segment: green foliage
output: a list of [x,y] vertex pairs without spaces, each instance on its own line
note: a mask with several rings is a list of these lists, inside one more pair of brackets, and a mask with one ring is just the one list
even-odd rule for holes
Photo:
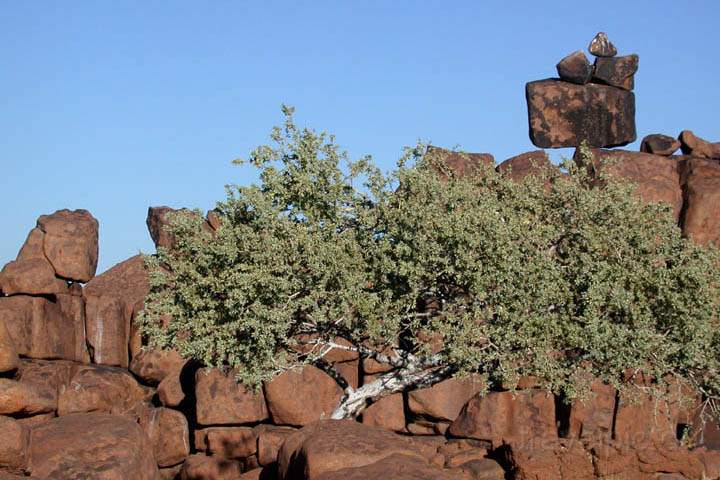
[[446,168],[440,155],[426,154],[422,145],[408,149],[393,173],[383,175],[367,157],[352,163],[329,135],[295,127],[291,109],[285,108],[286,123],[272,132],[273,145],[258,147],[248,161],[260,169],[260,185],[228,187],[227,199],[216,206],[223,225],[214,235],[204,230],[201,215],[176,215],[170,229],[177,239],[175,247],[148,258],[152,268],[152,289],[140,322],[151,343],[174,348],[209,365],[233,365],[244,383],[256,384],[292,366],[316,361],[322,351],[299,346],[304,333],[320,339],[342,338],[376,350],[396,346],[416,355],[436,354],[459,375],[477,371],[494,383],[515,381],[521,375],[535,375],[547,387],[572,399],[582,392],[590,375],[618,384],[626,369],[639,369],[660,378],[670,374],[692,379],[711,396],[720,391],[718,377],[720,257],[716,249],[704,249],[682,238],[667,205],[643,205],[632,192],[632,186],[610,178],[604,188],[594,188],[585,170],[568,161],[563,169],[516,182],[488,167],[479,167],[476,174],[458,177]]

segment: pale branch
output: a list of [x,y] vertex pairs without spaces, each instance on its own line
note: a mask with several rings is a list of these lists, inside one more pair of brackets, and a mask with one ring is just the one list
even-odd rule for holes
[[315,366],[323,371],[336,381],[336,382],[343,390],[346,395],[352,394],[354,390],[348,383],[344,377],[329,363],[323,359],[319,359],[314,362]]
[[425,362],[415,362],[395,371],[385,374],[352,392],[346,393],[331,415],[330,419],[338,419],[353,418],[360,414],[366,407],[368,402],[377,400],[391,394],[414,388],[422,388],[431,386],[451,376],[455,369],[449,365],[437,368],[437,362],[434,366],[432,361]]

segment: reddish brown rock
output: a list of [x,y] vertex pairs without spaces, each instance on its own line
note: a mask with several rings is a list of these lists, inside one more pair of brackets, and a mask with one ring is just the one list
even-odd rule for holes
[[608,86],[595,84],[577,85],[557,80],[549,79],[531,82],[526,85],[526,94],[531,141],[538,147],[545,148],[574,147],[580,145],[582,140],[587,140],[590,145],[596,147],[621,146],[636,140],[635,117],[635,98],[632,92]]
[[593,66],[582,51],[578,50],[563,58],[556,66],[559,77],[563,80],[569,82],[582,85],[589,82],[593,71]]
[[595,66],[592,78],[594,82],[598,82],[627,90],[633,90],[634,86],[634,74],[638,71],[639,57],[635,54],[631,55],[608,58],[597,58],[595,61]]
[[38,388],[31,384],[3,378],[0,378],[0,415],[31,415],[39,413],[50,412],[55,410],[57,405],[56,399],[47,390]]
[[675,153],[681,146],[680,141],[670,136],[659,134],[651,134],[644,137],[641,142],[640,151],[646,153],[665,156],[669,156]]
[[73,340],[74,346],[73,350],[74,354],[69,360],[85,363],[90,363],[90,357],[87,347],[85,323],[85,304],[83,298],[80,296],[69,294],[56,295],[56,301],[67,324],[72,323],[72,329],[64,333],[65,340]]
[[359,360],[355,360],[350,362],[336,363],[332,365],[340,374],[346,381],[351,388],[357,389],[359,385],[360,371],[359,373],[360,364]]
[[181,375],[183,370],[182,366],[173,370],[167,375],[163,379],[157,387],[157,391],[158,397],[163,406],[170,407],[177,407],[184,400],[185,396],[181,381]]
[[184,463],[180,473],[181,480],[237,480],[242,474],[242,465],[240,461],[208,456],[200,454],[195,454],[189,456]]
[[54,418],[58,416],[53,412],[49,412],[47,413],[38,414],[27,417],[19,418],[16,420],[27,429],[31,429],[38,425],[46,423]]
[[[600,150],[592,150],[592,167],[596,175],[605,170],[610,174],[631,182],[636,185],[636,192],[642,200],[648,203],[654,203],[665,202],[671,206],[675,219],[679,218],[683,205],[683,196],[678,168],[678,162],[673,158],[623,150]],[[583,159],[580,149],[576,149],[574,159],[579,163],[585,163],[589,159]],[[613,159],[615,163],[607,162],[603,159]]]
[[45,259],[38,258],[28,259],[29,260],[12,261],[5,265],[0,273],[0,290],[7,295],[23,294],[34,295],[51,295],[68,292],[67,282],[55,276],[55,272],[49,262]]
[[155,480],[158,473],[156,463],[152,453],[152,447],[146,435],[137,423],[121,416],[98,413],[67,415],[32,429],[29,452],[29,465],[34,477],[47,477],[55,479],[78,479],[82,478],[104,480],[128,479],[139,480]]
[[44,234],[43,251],[59,277],[83,283],[88,282],[95,275],[98,258],[98,222],[87,210],[60,210],[50,215],[43,215],[38,218],[37,225]]
[[4,322],[8,332],[18,354],[25,357],[44,359],[54,359],[83,360],[82,347],[84,332],[80,319],[70,315],[73,307],[66,300],[69,295],[58,296],[58,300],[52,301],[42,297],[19,296],[0,297],[0,322]]
[[618,443],[633,446],[648,442],[656,442],[661,444],[667,442],[674,442],[676,438],[676,425],[673,420],[672,412],[666,400],[656,398],[648,394],[631,390],[620,394],[616,411],[613,437]]
[[0,315],[0,373],[8,372],[16,370],[20,364],[19,357],[12,338],[6,327],[1,312]]
[[222,221],[220,212],[213,210],[209,210],[206,215],[206,220],[208,225],[215,231],[219,230],[222,225]]
[[430,421],[419,421],[415,422],[407,423],[407,431],[413,435],[422,436],[430,436],[436,434],[435,423]]
[[91,412],[103,412],[115,414],[128,414],[134,411],[138,406],[146,400],[150,393],[141,387],[133,377],[125,370],[113,367],[92,365],[86,365],[77,369],[67,387],[60,387],[60,392],[58,400],[58,415],[62,416],[74,413]]
[[158,480],[176,480],[180,479],[181,472],[183,467],[183,463],[170,467],[158,468]]
[[588,47],[588,49],[592,55],[599,57],[614,57],[617,53],[617,49],[608,38],[605,32],[599,32],[591,41]]
[[254,428],[257,436],[257,453],[259,464],[265,466],[276,463],[279,450],[284,442],[296,430],[289,427],[281,427],[270,425],[260,425]]
[[425,156],[433,161],[438,161],[443,163],[453,175],[460,177],[475,174],[481,169],[481,164],[490,167],[494,167],[494,157],[488,153],[471,153],[455,151],[429,145]]
[[462,464],[455,469],[464,473],[467,478],[474,480],[505,480],[506,476],[506,473],[499,463],[494,460],[487,458],[481,458],[468,461]]
[[511,443],[505,451],[506,460],[514,474],[513,478],[520,480],[543,480],[547,479],[566,480],[596,480],[592,456],[577,443],[568,442],[562,441],[538,443]]
[[21,469],[25,467],[26,461],[26,454],[28,443],[28,432],[26,428],[15,419],[8,417],[0,416],[0,468],[4,468]]
[[[168,230],[170,219],[169,214],[194,215],[194,212],[185,208],[175,209],[165,206],[149,207],[146,222],[150,235],[155,245],[162,248],[169,249],[173,248],[175,240],[173,236]],[[219,217],[215,214],[208,213],[208,219],[203,223],[203,227],[207,232],[211,233],[215,231],[219,225]]]
[[367,426],[351,421],[330,421],[316,422],[292,434],[283,444],[278,455],[278,469],[280,478],[306,478],[310,480],[319,478],[324,474],[344,469],[367,466],[394,455],[403,455],[415,458],[418,464],[426,463],[425,456],[412,442],[385,429]]
[[158,385],[169,373],[182,367],[186,360],[182,358],[176,350],[168,349],[157,349],[151,349],[143,350],[133,358],[130,364],[130,371],[146,383],[152,385]]
[[366,425],[380,427],[399,432],[405,430],[405,419],[403,397],[401,393],[397,393],[382,398],[377,401],[368,407],[363,412],[362,423]]
[[452,436],[489,441],[495,447],[503,443],[516,442],[526,442],[532,439],[552,439],[557,437],[557,432],[555,416],[555,405],[553,396],[541,390],[525,390],[516,392],[492,392],[484,396],[475,396],[467,403],[457,418],[451,425],[448,431]]
[[128,349],[132,317],[140,309],[149,289],[149,280],[143,257],[138,255],[116,265],[87,284],[83,291],[86,307],[87,339],[94,363],[127,368],[129,360]]
[[24,244],[21,248],[16,259],[19,261],[23,261],[33,259],[43,259],[47,261],[44,251],[44,243],[45,233],[39,228],[35,226],[29,233]]
[[515,181],[521,181],[526,177],[530,175],[550,175],[558,171],[558,167],[551,163],[545,151],[541,150],[537,150],[521,154],[510,158],[498,165],[497,170],[507,175]]
[[686,155],[690,155],[694,157],[714,159],[720,159],[720,142],[712,143],[694,135],[693,131],[687,130],[683,130],[679,136],[682,152]]
[[454,421],[465,404],[483,388],[484,384],[480,378],[475,376],[471,376],[463,379],[454,378],[442,381],[429,388],[411,391],[408,395],[408,404],[410,411],[417,415],[450,421]]
[[215,456],[232,459],[242,459],[253,455],[257,453],[257,434],[256,430],[250,427],[212,427],[204,429],[195,430],[195,448],[210,455]]
[[418,462],[417,457],[395,454],[368,465],[345,468],[335,471],[326,472],[318,476],[307,476],[307,480],[362,480],[386,478],[397,480],[449,480],[457,477],[448,472],[424,462]]
[[274,424],[302,426],[323,418],[328,418],[339,402],[343,392],[335,380],[315,367],[307,365],[297,370],[288,371],[263,384],[268,408]]
[[576,400],[570,407],[567,436],[570,438],[603,440],[611,438],[616,400],[616,392],[615,388],[596,379],[592,384],[587,398]]
[[189,429],[187,420],[181,412],[166,408],[149,408],[139,418],[139,423],[147,435],[153,447],[154,456],[159,467],[169,467],[179,464],[190,454]]
[[681,474],[680,478],[695,479],[708,478],[703,476],[704,470],[704,466],[700,458],[686,448],[679,446],[674,440],[663,444],[645,444],[637,446],[637,455],[639,470],[644,473]]
[[720,205],[720,163],[708,160],[694,158],[682,159],[682,166],[685,195],[685,203],[684,214],[681,220],[684,235],[701,244],[713,243],[720,246],[720,217],[717,206]]
[[216,369],[203,369],[197,371],[195,377],[196,413],[198,424],[205,425],[238,424],[258,422],[268,417],[264,394],[261,389],[254,391],[237,382],[232,372],[224,373]]

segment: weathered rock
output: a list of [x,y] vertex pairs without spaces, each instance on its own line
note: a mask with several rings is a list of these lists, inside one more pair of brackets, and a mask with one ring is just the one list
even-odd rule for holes
[[182,463],[171,467],[158,468],[158,480],[176,480],[180,479],[181,472],[183,467]]
[[562,80],[581,85],[588,83],[592,75],[593,67],[585,55],[580,49],[563,58],[556,66],[557,71],[559,76]]
[[17,418],[17,421],[27,429],[31,429],[38,425],[43,424],[58,416],[53,412],[49,412],[47,413],[43,413],[21,418]]
[[497,170],[502,173],[507,175],[514,180],[519,182],[529,175],[544,175],[552,174],[560,170],[558,167],[552,164],[544,150],[537,150],[528,152],[509,158],[498,165]]
[[600,441],[604,439],[610,439],[612,435],[613,422],[616,399],[616,392],[615,388],[596,379],[591,385],[588,398],[581,400],[577,400],[570,406],[567,437],[578,439],[594,439]]
[[[168,230],[170,219],[167,214],[195,215],[193,211],[185,208],[175,209],[165,206],[149,207],[146,222],[150,235],[155,245],[162,248],[169,249],[173,248],[175,240],[173,236]],[[210,233],[214,232],[219,227],[220,219],[216,214],[208,212],[208,217],[203,224],[204,230]]]
[[260,425],[254,428],[257,436],[257,453],[259,464],[265,466],[276,463],[279,450],[286,439],[296,430],[289,427],[281,427],[270,425]]
[[67,480],[84,478],[102,480],[132,479],[137,480],[154,480],[158,472],[151,445],[146,435],[137,423],[124,417],[101,413],[72,414],[56,419],[32,429],[29,452],[29,464],[34,476],[44,476],[58,480]]
[[60,389],[68,386],[73,376],[78,365],[72,362],[64,361],[30,360],[24,359],[21,364],[16,375],[16,380],[35,389],[41,397],[48,399],[54,406],[52,410],[56,410]]
[[408,404],[410,411],[417,415],[450,421],[454,421],[466,403],[480,391],[484,385],[479,377],[469,376],[471,377],[460,379],[454,378],[442,381],[429,388],[414,390],[408,393]]
[[476,480],[504,480],[506,477],[506,473],[499,463],[494,460],[487,458],[481,458],[468,461],[460,465],[457,469],[464,473],[469,479]]
[[631,391],[620,393],[616,409],[613,438],[620,443],[633,446],[646,442],[657,442],[661,444],[667,442],[674,442],[676,438],[676,427],[670,407],[664,399],[658,399],[646,393]]
[[585,139],[592,147],[604,147],[624,145],[636,140],[635,117],[635,98],[632,92],[604,85],[593,84],[579,85],[552,79],[529,82],[526,86],[526,92],[531,142],[541,148],[553,148],[577,146]]
[[279,478],[303,478],[314,480],[324,474],[344,469],[367,466],[394,455],[403,455],[414,458],[418,464],[426,463],[424,454],[410,441],[385,429],[366,426],[350,421],[330,421],[316,422],[292,434],[283,444],[278,455],[278,464]]
[[16,420],[10,417],[0,416],[0,468],[6,468],[21,469],[25,467],[28,442],[28,432],[26,428]]
[[679,140],[681,143],[681,148],[683,153],[694,157],[716,159],[720,159],[720,142],[712,143],[694,135],[693,131],[687,130],[683,130],[679,136]]
[[546,392],[539,390],[525,390],[516,392],[492,392],[484,396],[476,396],[467,403],[457,418],[451,425],[448,431],[452,436],[482,440],[491,442],[494,447],[511,442],[526,442],[532,439],[552,439],[557,437],[554,398]]
[[511,467],[515,480],[542,480],[546,479],[569,480],[596,480],[592,456],[577,443],[561,441],[546,442],[542,444],[524,443],[512,443],[505,451],[506,461]]
[[186,360],[182,358],[176,350],[168,349],[156,349],[151,349],[143,350],[133,358],[130,364],[130,371],[146,383],[152,385],[158,385],[169,373],[182,367]]
[[131,321],[135,313],[140,309],[149,289],[149,278],[142,255],[137,255],[116,265],[87,284],[83,290],[86,306],[87,339],[94,363],[128,368],[128,345],[130,338]]
[[180,475],[181,480],[237,480],[242,474],[242,465],[240,461],[226,459],[218,457],[213,457],[200,454],[195,454],[189,456],[183,465]]
[[680,478],[695,479],[708,478],[703,475],[704,471],[704,466],[700,458],[688,449],[678,445],[673,441],[660,444],[651,444],[649,443],[637,446],[637,454],[639,470],[644,473],[680,474]]
[[600,57],[595,60],[595,66],[592,78],[593,82],[598,82],[627,90],[633,90],[634,86],[634,74],[638,71],[639,57],[633,53],[632,55],[608,58],[604,58]]
[[494,157],[488,153],[471,153],[455,151],[433,146],[428,146],[426,156],[434,161],[442,162],[452,174],[459,177],[476,174],[480,169],[480,165],[485,165],[490,167],[494,167]]
[[685,203],[683,215],[681,222],[684,235],[692,239],[699,244],[713,243],[720,246],[720,217],[717,206],[720,205],[720,163],[709,160],[694,158],[681,159],[681,168],[684,187]]
[[347,381],[348,385],[355,389],[358,388],[359,384],[360,372],[359,373],[360,364],[359,360],[356,360],[348,362],[338,363],[333,364],[333,366],[343,378]]
[[21,295],[7,297],[0,297],[0,321],[4,322],[8,332],[18,354],[26,357],[44,359],[54,359],[83,360],[82,347],[84,340],[84,329],[79,318],[71,315],[72,306],[68,300],[69,295],[61,295],[54,302],[43,297],[33,297]]
[[[12,338],[5,325],[2,313],[0,313],[0,373],[8,372],[16,370],[20,364],[19,357]],[[2,308],[1,303],[0,308]]]
[[669,156],[676,152],[681,146],[680,141],[670,136],[659,134],[651,134],[644,137],[641,142],[640,151],[643,152],[658,155]]
[[394,454],[371,464],[355,467],[343,468],[339,470],[327,472],[317,476],[307,476],[307,480],[361,480],[387,478],[397,480],[449,480],[456,477],[448,472],[424,462],[418,462],[416,457],[399,454]]
[[397,393],[382,398],[377,401],[368,407],[363,412],[362,424],[380,427],[399,432],[405,430],[405,419],[403,397],[401,393]]
[[72,358],[66,359],[84,363],[90,363],[90,358],[87,346],[85,323],[85,302],[81,296],[69,294],[56,295],[56,301],[65,320],[63,324],[72,324],[72,329],[62,334],[65,340],[72,340],[74,345]]
[[37,226],[44,233],[43,250],[58,276],[66,279],[84,283],[92,279],[96,272],[98,259],[98,222],[87,210],[60,210],[50,215],[43,215],[38,218]]
[[179,464],[190,454],[189,429],[187,420],[181,412],[166,408],[148,408],[139,418],[139,423],[147,435],[153,447],[154,456],[159,467],[169,467]]
[[60,387],[60,392],[58,400],[58,415],[62,416],[74,413],[91,412],[103,412],[115,414],[129,414],[145,401],[151,392],[145,391],[128,372],[122,369],[108,366],[87,365],[78,368],[67,387]]
[[38,258],[28,259],[29,260],[12,261],[5,265],[0,273],[0,290],[7,295],[23,294],[34,295],[51,295],[68,292],[67,282],[55,276],[55,272],[49,262],[45,259]]
[[37,388],[34,385],[4,378],[0,378],[0,415],[31,415],[39,413],[50,412],[56,409],[57,403],[55,398],[45,390]]
[[[592,162],[595,176],[605,169],[609,173],[636,184],[636,192],[643,201],[650,203],[665,202],[671,206],[675,219],[679,218],[683,205],[683,196],[678,168],[678,162],[673,158],[623,150],[592,150],[592,159],[582,159],[581,151],[577,148],[574,158],[578,163]],[[607,158],[614,159],[615,163],[603,161]]]
[[617,50],[615,46],[610,42],[605,32],[599,32],[592,40],[589,45],[588,48],[591,54],[597,57],[612,57],[617,54]]
[[256,430],[250,427],[212,427],[195,431],[195,448],[205,452],[209,455],[232,459],[240,459],[248,457],[257,453],[257,434]]
[[339,385],[329,376],[317,368],[308,365],[296,370],[287,371],[264,384],[265,395],[269,412],[274,423],[282,425],[302,426],[323,418],[328,418],[339,402],[343,392]]
[[197,422],[202,425],[242,424],[262,421],[268,417],[268,413],[265,402],[265,398],[262,390],[254,391],[237,382],[232,372],[224,373],[216,369],[203,369],[196,372],[195,380],[196,410]]
[[20,250],[16,259],[18,261],[23,261],[33,259],[43,259],[47,261],[44,251],[44,243],[45,233],[39,228],[35,226],[29,233],[23,245]]
[[180,366],[167,374],[160,383],[157,388],[158,397],[163,406],[170,407],[177,407],[185,398],[185,393],[182,386],[181,377],[184,368]]
[[211,227],[213,231],[219,230],[222,225],[222,219],[219,212],[215,210],[208,210],[206,217],[207,224]]

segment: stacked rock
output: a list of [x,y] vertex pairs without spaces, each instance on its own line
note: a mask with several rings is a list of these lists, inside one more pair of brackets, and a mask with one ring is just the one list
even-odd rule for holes
[[572,53],[561,60],[556,66],[560,78],[529,82],[526,87],[531,142],[539,147],[544,148],[577,147],[584,139],[593,147],[607,147],[625,145],[636,139],[635,117],[634,76],[638,69],[639,59],[638,55],[617,56],[617,49],[601,31],[591,40],[588,51],[597,58],[592,65],[582,50]]

